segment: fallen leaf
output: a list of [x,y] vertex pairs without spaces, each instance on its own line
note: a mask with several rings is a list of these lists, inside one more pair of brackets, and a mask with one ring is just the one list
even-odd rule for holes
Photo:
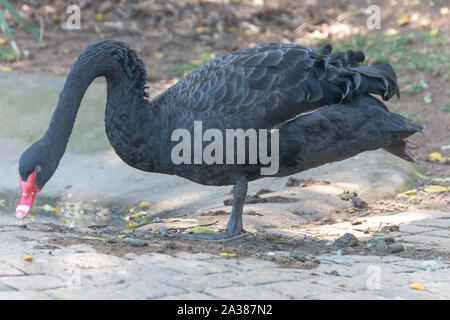
[[351,221],[351,225],[358,225],[362,224],[365,220],[360,219],[356,219],[356,220]]
[[146,201],[144,201],[140,203],[139,206],[141,209],[149,208],[151,205],[152,204]]
[[138,226],[138,223],[134,223],[130,224],[127,224],[127,228],[132,228]]
[[229,257],[234,257],[238,254],[234,253],[231,253],[223,252],[219,254],[221,255],[220,256],[228,258]]
[[0,38],[0,45],[4,45],[6,43],[6,39],[2,38]]
[[103,19],[103,17],[101,13],[97,13],[99,14],[96,14],[95,19],[97,21],[102,21]]
[[408,196],[416,195],[417,193],[417,189],[410,189],[412,190],[408,190],[402,193],[396,195],[397,198]]
[[434,152],[430,154],[429,154],[427,158],[427,161],[436,162],[434,161],[441,162],[443,160],[443,156],[438,152]]
[[413,283],[408,286],[412,289],[419,290],[425,290],[425,288],[423,284],[421,283]]
[[22,258],[22,259],[26,261],[31,262],[33,261],[33,257],[27,255],[23,255]]
[[163,59],[165,56],[166,55],[162,52],[158,52],[154,53],[155,58],[159,59]]
[[10,72],[13,70],[9,67],[2,67],[1,70],[3,72]]
[[432,100],[431,95],[427,94],[429,95],[425,95],[423,99],[424,103],[427,104],[431,104],[432,102]]
[[6,205],[6,200],[2,199],[0,199],[0,206],[2,206],[2,207]]
[[118,234],[118,238],[124,238],[128,236],[124,234],[123,234],[119,235]]
[[412,197],[408,198],[408,201],[413,201],[415,202],[422,201],[422,198],[417,196],[410,196]]
[[198,227],[194,227],[187,230],[186,229],[186,233],[192,234],[193,232],[194,234],[201,233],[215,233],[215,231],[210,229],[210,228],[199,226]]
[[204,28],[200,26],[199,28],[198,26],[195,30],[196,32],[200,34],[204,33]]
[[266,240],[271,241],[282,241],[282,239],[274,237],[266,236]]
[[448,7],[444,7],[440,8],[440,14],[442,15],[446,15],[450,12],[449,11]]
[[429,32],[429,36],[436,36],[439,32],[439,28],[435,27],[436,28],[432,28]]
[[388,29],[384,32],[385,37],[386,36],[390,36],[397,35],[399,33],[396,29],[392,28],[390,28]]
[[48,204],[43,205],[45,206],[41,206],[41,207],[44,211],[49,212],[53,211],[56,212],[60,211],[60,208],[58,207],[54,207]]
[[450,187],[448,188],[438,185],[430,185],[424,188],[424,190],[425,192],[430,193],[441,193],[450,191]]
[[144,211],[140,211],[132,215],[127,217],[130,220],[136,219],[137,218],[146,216],[148,214]]
[[265,215],[261,213],[254,210],[250,210],[246,213],[249,215],[258,216],[263,216]]
[[239,31],[240,30],[236,27],[231,27],[233,26],[227,28],[227,32],[231,33],[235,33]]
[[411,18],[409,15],[405,15],[395,20],[394,23],[398,25],[402,25],[406,24],[410,22]]
[[86,237],[82,237],[82,239],[90,240],[94,240],[103,241],[107,239],[98,237],[91,236],[84,236]]

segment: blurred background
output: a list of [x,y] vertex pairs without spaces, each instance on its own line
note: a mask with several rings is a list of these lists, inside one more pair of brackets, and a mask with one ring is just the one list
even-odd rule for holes
[[[442,0],[348,0],[330,1],[308,0],[159,0],[134,1],[116,0],[100,1],[86,0],[76,1],[46,0],[0,1],[4,18],[0,35],[0,151],[2,161],[8,163],[12,169],[0,169],[0,191],[15,189],[17,157],[29,144],[37,140],[45,130],[65,79],[74,61],[88,45],[106,39],[126,41],[135,50],[146,65],[151,89],[154,95],[170,86],[201,65],[225,53],[267,42],[295,43],[315,47],[331,42],[335,51],[352,49],[365,51],[367,65],[391,63],[397,72],[402,96],[400,100],[394,98],[386,104],[391,110],[425,126],[425,134],[412,137],[410,146],[418,159],[415,176],[415,186],[422,187],[428,184],[437,184],[448,187],[450,183],[450,89],[449,2]],[[102,120],[105,109],[96,107],[80,112],[75,131],[68,148],[76,156],[110,149],[104,133]],[[104,79],[98,79],[88,92],[85,100],[94,105],[105,105]],[[431,205],[448,206],[450,202],[448,195],[441,194],[431,195]],[[63,177],[57,174],[52,181],[61,181]],[[80,159],[79,170],[83,171],[83,163]]]

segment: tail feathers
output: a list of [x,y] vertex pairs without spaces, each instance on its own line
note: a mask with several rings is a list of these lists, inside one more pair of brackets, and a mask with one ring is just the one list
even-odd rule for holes
[[[338,67],[345,67],[343,68],[355,67],[359,66],[365,59],[365,54],[361,51],[357,51],[350,50],[343,52],[339,52],[329,55],[328,59],[329,63],[330,63]],[[330,47],[330,53],[331,51],[331,45]],[[324,47],[319,50],[326,48]]]
[[386,134],[387,140],[383,148],[387,151],[407,161],[414,162],[415,158],[411,151],[407,147],[408,142],[407,138],[415,133],[419,132],[423,132],[424,127],[419,124],[411,122],[402,116],[398,114],[394,113],[390,113],[389,121],[386,121],[384,130]]
[[393,68],[389,63],[384,65],[370,66],[360,66],[349,68],[351,70],[356,72],[355,78],[357,78],[360,84],[357,90],[361,90],[365,93],[372,93],[381,96],[385,100],[389,100],[392,96],[397,95],[397,97],[401,97],[397,83],[397,78],[395,72]]
[[396,142],[390,145],[383,147],[383,149],[401,158],[410,162],[415,162],[415,158],[412,152],[407,148],[407,144],[408,140],[407,139],[403,139],[401,140]]
[[336,77],[344,82],[344,92],[342,96],[341,102],[347,102],[355,97],[370,93],[381,96],[385,100],[389,100],[392,96],[396,95],[400,98],[400,94],[397,82],[397,78],[394,69],[390,64],[371,66],[363,66],[359,65],[365,60],[365,54],[361,51],[354,51],[350,50],[342,52],[331,53],[332,49],[332,45],[328,44],[318,50],[325,56],[325,65],[328,66],[328,77],[331,72],[331,81]]

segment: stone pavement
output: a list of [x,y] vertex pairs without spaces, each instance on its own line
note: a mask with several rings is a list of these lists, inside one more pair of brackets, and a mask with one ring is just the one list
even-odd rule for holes
[[[89,244],[80,244],[53,248],[48,245],[51,238],[68,235],[46,232],[45,225],[29,224],[28,228],[12,225],[0,225],[0,299],[253,299],[450,299],[450,218],[450,212],[428,211],[422,210],[391,215],[366,217],[362,225],[353,226],[347,222],[296,230],[331,240],[345,232],[352,232],[361,240],[370,235],[357,230],[378,225],[399,225],[399,230],[389,234],[402,243],[408,251],[420,247],[424,252],[429,253],[431,258],[414,258],[393,254],[381,256],[374,255],[342,254],[334,252],[316,256],[320,263],[315,269],[283,268],[273,262],[252,257],[239,257],[225,258],[219,255],[201,253],[195,254],[179,251],[174,254],[150,253],[139,255],[129,253],[122,257],[99,253]],[[408,287],[413,283],[421,283],[425,289],[418,290]],[[25,261],[21,255],[33,256],[33,262]],[[273,255],[286,253],[274,251]]]

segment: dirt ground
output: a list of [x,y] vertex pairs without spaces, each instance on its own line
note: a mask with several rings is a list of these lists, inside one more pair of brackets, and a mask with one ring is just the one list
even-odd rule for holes
[[[130,43],[147,66],[150,87],[155,91],[164,90],[200,65],[221,54],[267,42],[290,42],[318,47],[326,42],[332,42],[337,49],[365,50],[368,64],[390,61],[397,70],[402,96],[387,103],[388,108],[426,126],[423,134],[412,136],[410,146],[417,158],[418,175],[415,188],[420,191],[420,199],[412,200],[406,196],[370,203],[368,208],[357,211],[360,216],[382,214],[399,205],[405,210],[423,208],[446,210],[450,207],[450,193],[421,193],[428,184],[450,187],[450,93],[448,89],[449,79],[449,17],[447,1],[393,0],[378,0],[374,2],[381,8],[381,30],[367,30],[366,1],[293,1],[289,0],[271,1],[266,0],[238,1],[188,0],[172,1],[162,0],[140,1],[79,1],[82,17],[80,30],[64,30],[64,24],[68,17],[66,1],[30,0],[19,2],[16,8],[43,36],[44,44],[39,44],[9,16],[18,45],[26,53],[24,58],[0,61],[0,71],[7,72],[49,74],[65,77],[76,58],[88,45],[104,39],[115,39]],[[250,252],[262,243],[253,235],[223,243],[174,242],[158,235],[151,235],[149,241],[160,244],[134,250],[169,251],[180,246],[195,253],[204,250]],[[316,254],[330,249],[324,241],[263,241],[266,250],[306,245],[305,252]],[[120,255],[116,245],[101,242],[100,252],[109,252],[114,245],[114,253]],[[438,152],[449,161],[428,161],[428,154]],[[344,219],[354,219],[355,215],[343,213]],[[213,215],[201,217],[207,220],[215,219]],[[99,241],[83,240],[100,246]],[[309,261],[307,267],[312,267],[314,262]]]

